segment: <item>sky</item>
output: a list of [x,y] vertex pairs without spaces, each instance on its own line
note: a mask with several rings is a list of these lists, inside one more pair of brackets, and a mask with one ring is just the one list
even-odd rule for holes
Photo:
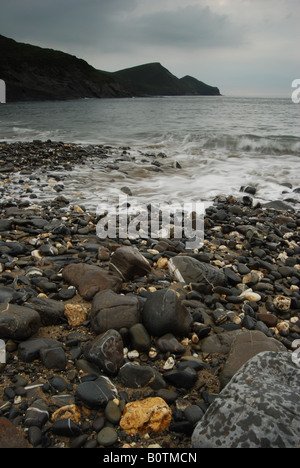
[[292,92],[292,82],[300,77],[300,0],[0,0],[0,34],[18,41],[63,51],[83,59],[96,68],[108,71],[114,71],[151,62],[159,62],[178,78],[190,75],[210,85],[218,87],[223,95],[236,96],[267,96],[290,97]]

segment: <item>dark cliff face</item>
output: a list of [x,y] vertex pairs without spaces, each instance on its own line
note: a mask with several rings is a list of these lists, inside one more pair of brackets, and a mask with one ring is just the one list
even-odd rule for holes
[[128,94],[114,79],[106,74],[95,69],[86,62],[71,55],[61,52],[25,44],[18,43],[11,39],[0,36],[0,78],[6,82],[6,90],[7,102],[18,101],[45,100],[56,100],[73,99],[87,97],[112,97],[127,96]]
[[159,63],[146,64],[112,73],[97,70],[83,60],[71,55],[58,51],[20,43],[0,35],[0,78],[6,82],[6,101],[62,100],[82,98],[103,98],[164,95],[220,95],[218,88],[211,87],[191,77],[179,79],[173,75]]

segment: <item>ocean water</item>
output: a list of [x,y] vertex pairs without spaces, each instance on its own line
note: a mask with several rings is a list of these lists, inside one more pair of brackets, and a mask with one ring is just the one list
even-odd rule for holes
[[[127,148],[127,159],[120,161],[121,149],[118,154],[111,150],[110,160],[105,161],[93,160],[87,166],[77,167],[69,174],[64,174],[64,194],[92,209],[105,198],[111,200],[119,195],[121,187],[127,186],[139,200],[182,201],[199,201],[210,202],[217,195],[229,195],[240,196],[240,186],[253,185],[257,187],[256,200],[263,201],[293,199],[300,201],[300,195],[293,190],[300,187],[300,105],[294,104],[291,99],[227,97],[216,97],[167,97],[120,99],[86,99],[67,101],[19,103],[4,104],[0,106],[0,141],[30,141],[34,139],[60,141],[85,145],[107,145],[117,148]],[[149,170],[149,166],[155,159],[161,163],[160,171]],[[111,163],[115,160],[119,169],[105,169],[105,164]],[[49,193],[40,193],[41,197],[49,197]]]

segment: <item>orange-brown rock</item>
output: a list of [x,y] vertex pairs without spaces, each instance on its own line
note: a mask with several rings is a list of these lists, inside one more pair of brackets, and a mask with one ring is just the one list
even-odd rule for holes
[[158,433],[168,428],[171,422],[172,412],[170,408],[162,398],[158,397],[154,397],[139,401],[135,401],[127,404],[124,409],[123,415],[120,422],[120,425],[122,429],[131,434],[153,432]]
[[86,319],[88,314],[88,312],[87,308],[79,304],[66,304],[65,309],[65,313],[64,313],[68,320],[69,326],[74,327],[81,325]]
[[110,289],[116,292],[120,292],[122,286],[122,282],[121,278],[117,276],[110,271],[105,270],[95,265],[85,264],[69,264],[63,269],[62,275],[65,281],[77,288],[79,293],[84,299],[88,301],[92,300],[96,293],[103,290]]

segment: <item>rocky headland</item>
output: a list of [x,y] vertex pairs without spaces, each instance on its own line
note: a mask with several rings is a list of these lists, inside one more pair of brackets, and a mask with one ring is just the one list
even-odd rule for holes
[[18,42],[10,38],[0,35],[0,79],[5,81],[6,87],[6,102],[27,101],[64,100],[86,98],[118,98],[163,95],[173,96],[180,95],[198,95],[219,96],[220,92],[218,88],[207,84],[189,76],[179,79],[159,63],[152,63],[114,72],[109,72],[96,69],[85,61],[72,55],[59,51]]
[[[49,200],[40,200],[34,196],[34,187],[24,186],[24,175],[31,173],[33,181],[37,170],[50,171],[71,170],[75,164],[87,161],[90,156],[80,146],[46,142],[0,144],[0,340],[0,447],[53,448],[157,448],[170,449],[212,447],[240,447],[299,448],[300,435],[299,402],[300,367],[297,349],[300,332],[300,214],[296,206],[279,201],[264,205],[254,202],[249,188],[238,198],[218,196],[206,210],[204,246],[197,251],[187,250],[186,239],[99,239],[96,234],[99,216],[68,199],[62,190]],[[107,150],[98,146],[94,148],[99,158]],[[22,188],[17,198],[12,188],[17,185]]]

